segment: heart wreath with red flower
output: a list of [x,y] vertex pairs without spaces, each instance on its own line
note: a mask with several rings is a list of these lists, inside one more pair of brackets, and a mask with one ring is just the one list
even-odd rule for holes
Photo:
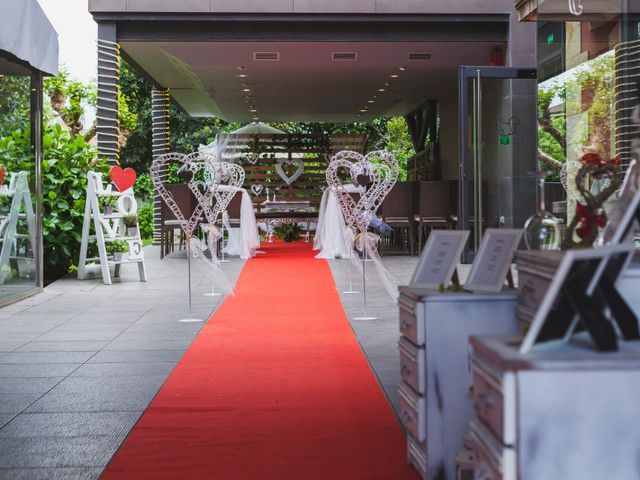
[[[583,165],[576,174],[575,181],[576,187],[582,197],[582,201],[577,201],[575,214],[567,229],[567,233],[563,243],[563,249],[592,247],[598,236],[599,228],[603,228],[608,220],[602,204],[620,187],[622,179],[619,166],[620,162],[619,158],[604,159],[596,153],[588,152],[580,160]],[[596,193],[591,192],[591,185],[594,180],[604,180],[602,188]]]

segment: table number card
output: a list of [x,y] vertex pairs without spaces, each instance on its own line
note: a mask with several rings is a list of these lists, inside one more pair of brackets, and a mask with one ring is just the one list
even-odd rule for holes
[[434,230],[430,233],[428,241],[422,253],[421,257],[410,284],[411,286],[437,290],[441,284],[448,285],[455,269],[460,259],[461,253],[467,241],[469,235],[469,231],[460,231]]
[[492,292],[496,293],[501,291],[507,275],[510,269],[514,252],[519,244],[523,231],[519,229],[487,229],[471,269],[465,288],[472,291],[483,292]]

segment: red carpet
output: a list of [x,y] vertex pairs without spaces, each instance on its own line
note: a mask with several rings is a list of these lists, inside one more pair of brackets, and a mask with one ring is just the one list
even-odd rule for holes
[[152,478],[246,480],[374,479],[397,480],[419,478],[406,461],[405,440],[400,427],[357,342],[346,318],[327,262],[314,259],[309,243],[275,244],[265,247],[267,253],[247,262],[235,288],[236,298],[229,297],[200,333],[133,430],[102,476],[107,479],[131,479]]

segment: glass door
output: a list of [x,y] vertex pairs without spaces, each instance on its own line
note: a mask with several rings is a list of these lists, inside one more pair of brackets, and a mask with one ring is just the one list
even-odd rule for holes
[[459,70],[459,195],[458,228],[471,230],[470,240],[464,255],[464,261],[471,262],[481,242],[483,231],[487,228],[522,228],[526,219],[536,210],[536,183],[533,174],[537,168],[537,136],[536,113],[537,109],[536,90],[536,68],[484,67],[461,66]]

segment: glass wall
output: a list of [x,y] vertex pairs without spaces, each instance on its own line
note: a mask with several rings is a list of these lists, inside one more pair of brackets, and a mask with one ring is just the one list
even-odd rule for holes
[[538,157],[540,169],[550,172],[546,188],[548,209],[566,222],[570,222],[576,211],[576,203],[587,193],[594,195],[606,188],[606,182],[588,179],[580,184],[576,184],[576,175],[586,154],[595,153],[604,161],[618,158],[624,171],[632,159],[632,144],[637,134],[637,126],[631,114],[638,103],[638,83],[640,79],[640,49],[638,16],[633,11],[633,1],[609,0],[539,0],[537,13],[538,45]]
[[0,306],[36,291],[40,281],[38,248],[39,224],[36,214],[36,168],[31,109],[31,74],[15,74],[23,68],[19,67],[12,68],[6,61],[4,75],[0,69]]

